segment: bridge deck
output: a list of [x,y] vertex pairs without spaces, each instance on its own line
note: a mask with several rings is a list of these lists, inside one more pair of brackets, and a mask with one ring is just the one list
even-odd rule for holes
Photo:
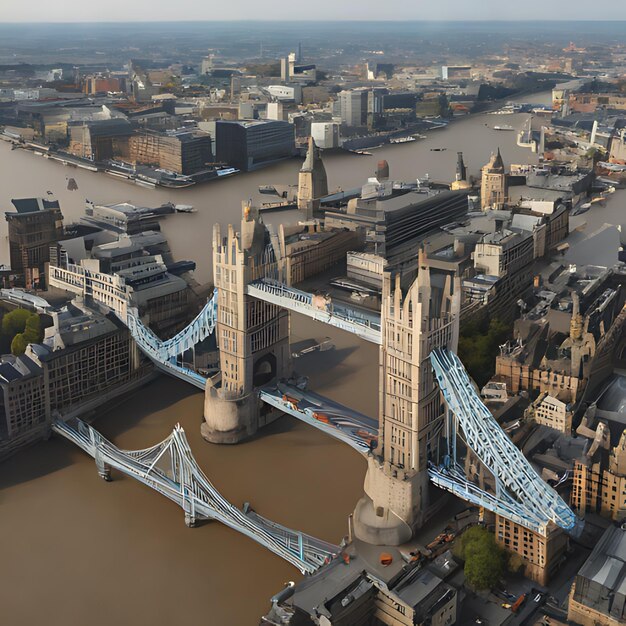
[[304,391],[281,380],[277,385],[270,385],[261,389],[259,393],[261,400],[301,420],[346,443],[358,451],[365,454],[375,447],[378,439],[378,420],[371,418],[311,391]]

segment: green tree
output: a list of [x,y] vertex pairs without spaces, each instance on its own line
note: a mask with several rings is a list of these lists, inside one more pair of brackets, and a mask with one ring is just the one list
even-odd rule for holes
[[4,315],[2,322],[2,332],[4,335],[12,338],[18,333],[23,332],[26,326],[26,322],[33,314],[25,309],[16,309]]
[[31,343],[39,342],[42,339],[41,324],[39,316],[35,314],[33,314],[27,319],[26,323],[24,333],[25,338]]
[[455,550],[455,554],[465,561],[464,571],[467,583],[475,589],[488,589],[493,587],[503,574],[505,562],[505,552],[496,544],[494,535],[483,527],[477,526],[469,529],[461,536]]
[[5,349],[10,345],[11,353],[15,355],[23,354],[28,344],[40,342],[43,337],[40,317],[36,313],[32,313],[24,309],[15,309],[4,316],[2,322],[2,342]]
[[485,319],[478,321],[470,322],[462,327],[458,350],[459,357],[478,386],[481,387],[490,379],[494,372],[495,360],[499,350],[499,346],[510,336],[511,327],[497,318]]
[[16,356],[23,355],[27,347],[30,342],[26,338],[24,333],[17,333],[11,342],[11,353]]

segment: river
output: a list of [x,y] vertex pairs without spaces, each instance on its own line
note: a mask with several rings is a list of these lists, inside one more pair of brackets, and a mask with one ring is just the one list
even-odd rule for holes
[[[67,442],[56,439],[29,448],[0,466],[0,604],[3,624],[10,626],[144,624],[159,626],[195,624],[253,626],[269,606],[268,599],[287,581],[301,578],[297,570],[252,541],[215,522],[188,530],[181,509],[148,488],[116,473],[110,485],[98,478],[93,460]],[[199,435],[204,394],[179,381],[162,376],[130,397],[98,412],[95,426],[123,449],[145,448],[165,438],[178,421],[185,429],[192,449],[205,473],[225,496],[238,506],[248,500],[263,516],[336,543],[347,531],[347,518],[361,494],[366,464],[358,452],[287,416],[244,444],[224,447],[206,444]],[[198,282],[211,280],[211,225],[239,221],[241,199],[256,198],[258,185],[296,183],[299,162],[294,160],[260,171],[177,192],[149,190],[100,174],[62,166],[0,142],[0,188],[4,210],[12,210],[10,198],[45,195],[50,190],[59,200],[67,220],[76,219],[83,213],[84,199],[105,203],[124,201],[151,206],[166,200],[195,205],[197,214],[169,216],[162,224],[176,258],[194,258]],[[499,145],[506,163],[536,162],[535,155],[515,145],[515,133],[492,131],[496,116],[478,115],[458,121],[418,142],[376,149],[374,156],[334,155],[325,157],[330,189],[355,187],[373,174],[378,159],[388,159],[392,178],[409,180],[429,174],[435,180],[452,180],[457,150],[463,150],[469,172],[475,175]],[[336,350],[308,355],[295,362],[299,372],[310,377],[312,389],[376,417],[378,399],[377,348],[345,333],[293,315],[291,341],[332,336]],[[623,195],[620,191],[605,208],[594,208],[577,220],[590,222],[586,229],[615,240],[615,230],[603,227],[604,222],[622,223]],[[296,212],[267,215],[267,222],[294,220]],[[508,116],[506,122],[519,128],[527,116]],[[78,191],[67,191],[67,176],[76,178]],[[4,244],[0,257],[5,263],[9,253]],[[431,147],[446,147],[446,152],[430,152]],[[2,221],[0,235],[6,239],[6,225]],[[546,94],[531,99],[546,102]]]

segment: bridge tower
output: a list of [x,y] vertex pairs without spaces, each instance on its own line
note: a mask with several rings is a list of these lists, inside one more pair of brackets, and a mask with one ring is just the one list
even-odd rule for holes
[[252,298],[246,294],[246,287],[251,281],[269,275],[278,278],[278,265],[275,259],[269,233],[256,211],[244,202],[240,234],[229,225],[226,237],[222,237],[220,226],[215,224],[213,236],[213,258],[215,287],[218,291],[218,317],[216,327],[221,376],[208,379],[205,392],[204,422],[202,426],[202,436],[212,443],[236,443],[256,432],[258,428],[274,420],[280,413],[259,401],[254,389],[278,378],[288,377],[290,373],[289,330],[289,312],[277,306]]
[[384,276],[381,318],[382,342],[380,350],[379,411],[379,442],[374,454],[369,457],[363,497],[357,505],[354,516],[354,533],[360,540],[379,545],[397,545],[410,539],[414,531],[436,512],[438,504],[444,501],[444,495],[428,482],[428,461],[437,462],[445,452],[445,409],[442,397],[434,379],[428,356],[435,347],[444,347],[456,351],[458,343],[460,303],[460,281],[453,272],[432,267],[424,253],[420,252],[418,276],[408,289],[403,289],[399,275],[394,277],[387,271]]

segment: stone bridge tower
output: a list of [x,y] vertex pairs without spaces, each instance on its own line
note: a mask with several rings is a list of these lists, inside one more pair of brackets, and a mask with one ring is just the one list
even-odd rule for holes
[[308,219],[319,211],[320,199],[328,194],[327,174],[318,148],[312,136],[309,139],[307,155],[299,173],[298,186],[298,209],[306,214]]
[[233,227],[229,225],[227,235],[222,237],[220,226],[215,224],[213,236],[213,258],[215,287],[218,291],[218,317],[216,328],[221,375],[208,380],[205,392],[204,422],[202,426],[202,436],[212,443],[237,443],[277,417],[278,413],[259,401],[255,389],[276,379],[288,377],[290,373],[289,330],[289,313],[281,308],[246,295],[246,287],[253,280],[278,271],[269,234],[256,211],[244,203],[240,233],[235,233]]
[[428,355],[435,347],[444,347],[456,351],[458,343],[460,303],[460,281],[453,272],[432,267],[424,254],[420,253],[418,276],[407,290],[402,287],[400,277],[385,273],[383,281],[382,316],[382,344],[380,350],[379,413],[379,446],[368,459],[368,468],[365,480],[365,495],[357,505],[354,516],[354,532],[359,539],[378,545],[396,545],[408,541],[416,530],[435,512],[446,496],[429,483],[427,470],[429,461],[437,462],[445,452],[444,402],[434,378]]

